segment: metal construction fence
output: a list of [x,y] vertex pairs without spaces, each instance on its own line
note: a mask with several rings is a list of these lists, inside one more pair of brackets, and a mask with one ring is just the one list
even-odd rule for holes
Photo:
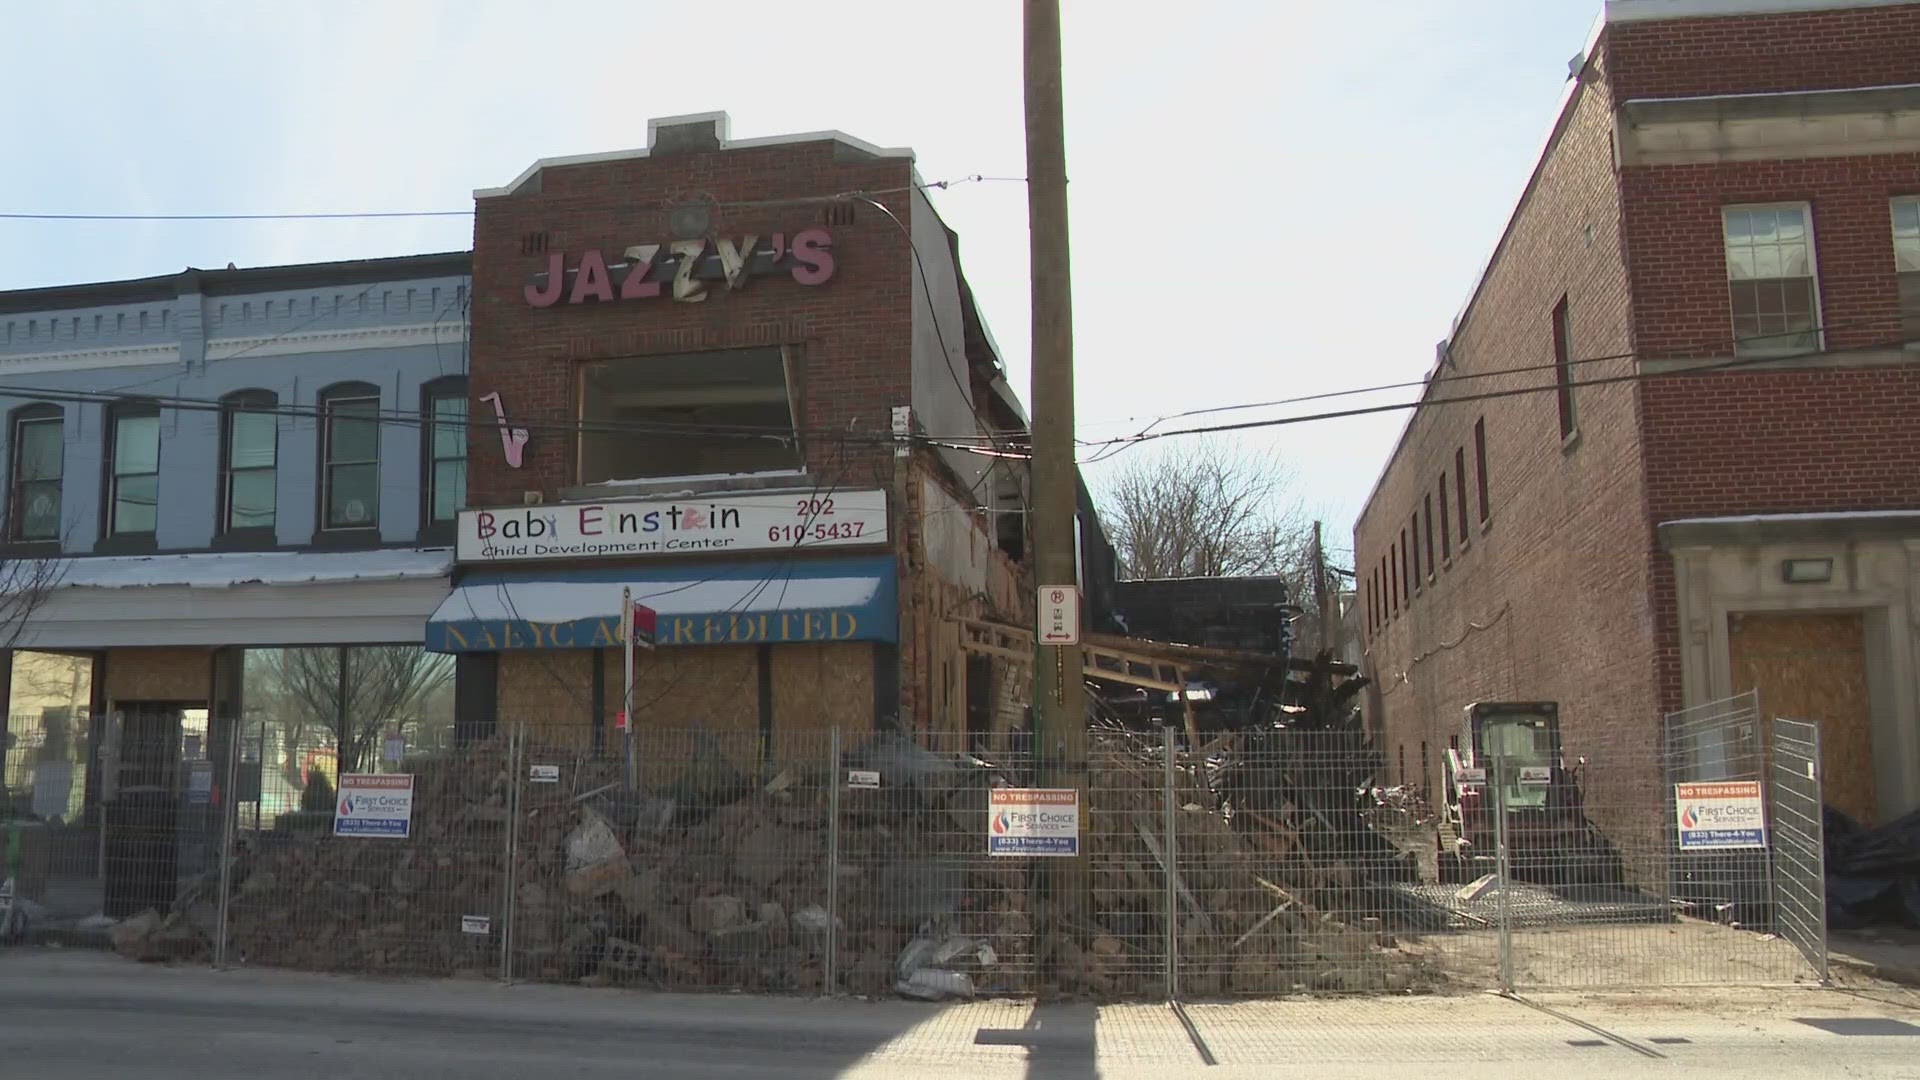
[[[343,752],[337,731],[298,736],[237,724],[218,768],[174,770],[175,788],[120,797],[69,825],[11,799],[7,873],[15,938],[108,937],[124,954],[145,958],[371,973],[686,989],[927,997],[1071,993],[1132,998],[1811,981],[1824,976],[1817,757],[1812,727],[1780,720],[1752,779],[1673,742],[1650,762],[1574,762],[1542,772],[1490,751],[1484,782],[1462,805],[1430,806],[1420,791],[1375,786],[1383,771],[1357,738],[1343,732],[1218,732],[1196,745],[1172,727],[1092,733],[1084,771],[1038,754],[1019,736],[950,741],[925,734],[642,729],[629,757],[624,733],[505,722],[493,734],[425,754],[375,739]],[[1749,788],[1677,789],[1676,784],[1755,785],[1772,828],[1760,827],[1758,847],[1695,847],[1692,841],[1751,844]]]

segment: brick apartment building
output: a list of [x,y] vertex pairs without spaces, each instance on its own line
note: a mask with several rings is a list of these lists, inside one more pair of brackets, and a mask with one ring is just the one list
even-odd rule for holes
[[[957,705],[966,678],[973,726],[1012,723],[1014,689],[961,658],[953,616],[990,616],[1021,623],[1025,472],[994,452],[998,440],[1024,441],[1025,418],[959,269],[957,244],[919,188],[911,151],[882,149],[834,132],[735,141],[718,113],[651,121],[648,149],[539,161],[506,187],[476,191],[472,326],[469,509],[459,518],[455,588],[427,626],[427,647],[459,656],[459,712],[482,729],[495,721],[527,721],[584,745],[607,746],[621,707],[620,590],[658,612],[658,646],[637,664],[635,706],[642,727],[734,732],[726,744],[780,755],[834,727],[963,728]],[[941,445],[896,443],[897,422]]]
[[1355,529],[1366,668],[1379,682],[1371,705],[1392,767],[1438,793],[1446,750],[1462,732],[1462,706],[1477,700],[1554,700],[1561,706],[1565,756],[1602,762],[1623,788],[1604,797],[1658,802],[1662,715],[1757,687],[1763,713],[1822,721],[1828,802],[1860,818],[1883,821],[1920,805],[1920,242],[1920,3],[1877,0],[1609,0],[1570,77],[1556,121],[1519,204],[1428,376],[1427,403],[1531,386],[1545,391],[1420,407],[1411,418]]

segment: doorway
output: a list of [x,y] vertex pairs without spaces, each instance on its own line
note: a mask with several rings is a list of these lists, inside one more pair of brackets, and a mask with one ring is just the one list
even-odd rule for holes
[[157,789],[169,792],[180,792],[185,775],[196,763],[207,760],[207,706],[202,702],[160,701],[129,701],[115,703],[120,722],[119,744],[114,789],[123,791],[132,788]]
[[1757,689],[1764,716],[1819,722],[1821,735],[1821,766],[1825,801],[1862,824],[1874,824],[1878,813],[1864,618],[1859,612],[1778,614],[1738,613],[1729,616],[1729,647],[1732,684],[1736,690]]

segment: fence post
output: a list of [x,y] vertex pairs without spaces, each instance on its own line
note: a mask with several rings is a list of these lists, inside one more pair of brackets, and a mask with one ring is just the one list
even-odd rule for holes
[[1162,726],[1164,765],[1163,794],[1163,810],[1168,864],[1164,876],[1165,971],[1166,993],[1169,1004],[1179,1001],[1178,980],[1178,949],[1179,915],[1176,885],[1177,876],[1177,812],[1175,751],[1176,741],[1172,724]]
[[[233,844],[238,812],[236,799],[239,749],[241,744],[240,731],[244,724],[242,717],[236,716],[231,720],[227,753],[227,773],[220,810],[222,823],[219,868],[219,892],[213,963],[216,968],[225,967],[228,930],[228,915],[233,856]],[[264,783],[264,761],[261,770]]]
[[1820,986],[1830,986],[1830,961],[1825,884],[1826,859],[1824,829],[1824,776],[1821,725],[1817,722],[1809,722],[1810,750],[1808,759],[1812,776],[1812,851],[1816,862],[1810,892],[1815,909],[1813,923],[1817,938],[1817,968]]
[[515,887],[520,800],[523,769],[520,760],[524,738],[524,723],[513,725],[508,731],[507,763],[509,783],[508,796],[509,823],[505,833],[504,895],[501,906],[500,977],[503,982],[511,981],[511,941],[515,915]]
[[1498,919],[1500,984],[1502,993],[1512,994],[1515,988],[1514,980],[1510,905],[1512,884],[1505,789],[1506,765],[1504,754],[1493,756],[1493,768],[1486,781],[1493,793],[1493,805],[1495,818],[1497,882],[1499,890]]
[[823,993],[831,997],[837,990],[837,953],[840,816],[840,795],[842,776],[840,729],[836,725],[830,731],[828,786],[829,818],[827,860],[827,901],[826,954],[824,964]]

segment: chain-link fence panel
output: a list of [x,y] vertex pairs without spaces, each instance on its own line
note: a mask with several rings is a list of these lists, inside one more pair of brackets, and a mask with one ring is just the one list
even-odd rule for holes
[[1773,894],[1774,922],[1780,933],[1796,946],[1823,983],[1829,979],[1825,877],[1825,843],[1819,726],[1815,723],[1775,718],[1772,727],[1771,819],[1774,857]]
[[500,972],[517,748],[511,733],[501,733],[466,746],[409,751],[402,743],[343,739],[337,726],[273,722],[243,724],[234,760],[244,773],[258,766],[258,781],[240,781],[234,807],[222,956],[229,964],[258,964],[375,975],[492,976]]
[[1781,935],[1774,897],[1776,832],[1769,829],[1765,740],[1752,694],[1671,715],[1661,754],[1563,762],[1523,725],[1515,725],[1491,746],[1486,782],[1499,823],[1505,876],[1500,918],[1510,937],[1503,956],[1503,984],[1523,988],[1645,987],[1792,983],[1816,976],[1797,949]]
[[1174,891],[1181,907],[1177,981],[1182,994],[1194,997],[1312,992],[1409,992],[1435,989],[1443,981],[1439,959],[1450,951],[1474,963],[1488,950],[1463,947],[1485,921],[1438,898],[1435,823],[1407,805],[1389,805],[1371,784],[1378,765],[1359,731],[1264,731],[1231,732],[1177,756],[1173,782],[1178,853]]
[[819,993],[827,982],[834,931],[829,864],[831,733],[767,740],[757,731],[640,729],[630,745],[623,730],[567,732],[548,725],[528,726],[517,780],[519,815],[514,844],[510,969],[513,978],[690,991],[714,990]]
[[[884,732],[842,737],[834,872],[836,909],[842,927],[836,955],[837,991],[858,994],[902,994],[930,999],[1033,992],[1039,961],[1031,873],[1035,858],[1006,855],[1032,832],[1028,819],[1043,807],[1061,815],[1075,810],[1063,803],[1008,799],[999,792],[1034,792],[1039,782],[1031,752],[1016,745],[970,753],[960,739]],[[991,854],[989,835],[996,823],[1006,843]]]

